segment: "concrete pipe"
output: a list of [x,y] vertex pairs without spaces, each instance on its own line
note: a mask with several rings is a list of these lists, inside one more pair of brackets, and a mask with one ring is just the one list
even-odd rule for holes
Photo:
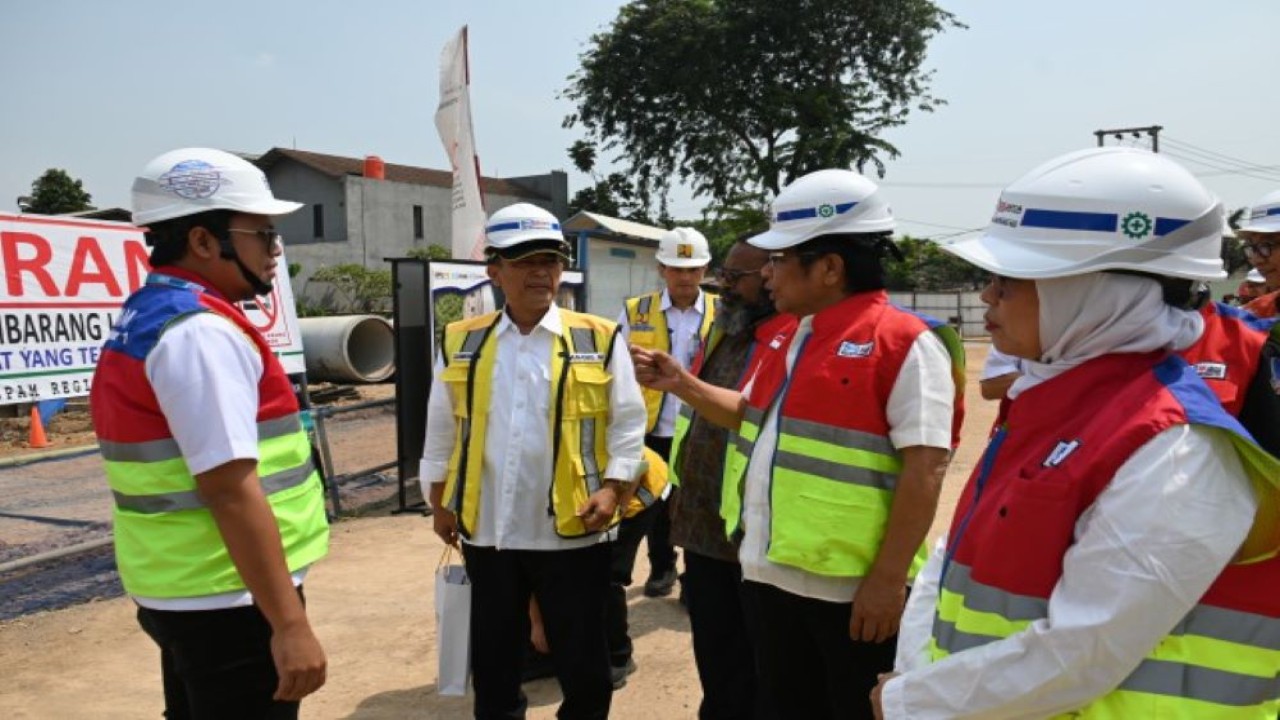
[[380,382],[390,377],[394,371],[394,335],[391,324],[382,317],[370,315],[299,318],[308,380],[313,381],[350,382]]

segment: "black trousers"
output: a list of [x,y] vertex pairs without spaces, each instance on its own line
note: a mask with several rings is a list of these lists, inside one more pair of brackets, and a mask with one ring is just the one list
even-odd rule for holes
[[256,605],[218,610],[198,611],[162,611],[139,607],[137,617],[140,625],[160,648],[165,705],[164,716],[172,720],[222,720],[228,718],[274,720],[291,720],[298,717],[299,702],[275,702],[272,697],[279,683],[270,648],[271,627]]
[[881,643],[854,641],[848,636],[852,603],[836,603],[802,597],[765,584],[747,581],[743,585],[743,598],[760,674],[760,691],[767,696],[766,702],[779,709],[779,717],[841,720],[874,718],[868,695],[877,683],[877,674],[892,670],[897,640],[896,635]]
[[684,591],[691,625],[694,655],[703,693],[697,716],[702,720],[746,720],[772,718],[775,714],[761,706],[757,694],[757,677],[753,647],[748,632],[742,600],[742,576],[740,563],[716,559],[685,549]]
[[633,654],[633,644],[629,634],[626,588],[632,584],[632,574],[640,543],[660,511],[657,506],[651,506],[637,515],[623,520],[620,524],[616,541],[610,544],[611,549],[609,595],[606,610],[606,623],[610,662],[613,667],[624,667]]
[[463,544],[463,553],[472,587],[471,651],[475,701],[474,716],[480,720],[524,718],[528,702],[520,687],[523,657],[530,631],[528,607],[531,594],[537,598],[563,698],[557,717],[568,720],[608,718],[612,695],[605,630],[605,606],[609,582],[610,546],[605,542],[579,549],[547,551],[500,550]]
[[[657,512],[646,536],[648,540],[648,557],[652,575],[659,575],[664,572],[674,570],[677,557],[676,552],[670,540],[670,514],[667,500],[661,499],[656,501],[650,509]],[[644,441],[646,446],[658,453],[665,461],[669,461],[672,442],[672,438],[646,435]],[[672,487],[672,492],[678,491]]]

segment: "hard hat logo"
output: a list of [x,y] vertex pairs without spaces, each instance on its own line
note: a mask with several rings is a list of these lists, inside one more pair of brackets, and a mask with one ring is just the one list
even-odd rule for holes
[[537,219],[522,219],[520,222],[520,230],[560,230],[559,224],[554,222]]
[[830,204],[823,204],[818,206],[817,211],[819,217],[826,218],[830,218],[836,214],[836,208]]
[[165,190],[185,199],[200,199],[212,197],[225,181],[216,167],[202,160],[186,160],[175,165],[167,172],[160,176],[158,185]]
[[1135,211],[1128,214],[1123,218],[1121,227],[1125,235],[1131,239],[1138,240],[1144,238],[1152,232],[1154,225],[1153,221],[1147,214]]
[[676,246],[677,254],[676,252],[678,258],[693,258],[693,244],[681,243]]

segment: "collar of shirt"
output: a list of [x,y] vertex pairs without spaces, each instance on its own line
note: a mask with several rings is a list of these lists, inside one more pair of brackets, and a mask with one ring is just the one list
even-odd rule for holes
[[[699,287],[698,295],[694,303],[690,309],[694,310],[700,316],[705,314],[705,292]],[[669,294],[668,290],[664,288],[661,293],[661,297],[660,301],[662,311],[666,312],[674,307]]]
[[[539,321],[535,328],[541,328],[559,337],[563,332],[563,326],[561,321],[560,310],[554,301],[551,306]],[[518,333],[519,329],[512,320],[504,308],[499,321],[496,331],[500,334],[509,330]]]

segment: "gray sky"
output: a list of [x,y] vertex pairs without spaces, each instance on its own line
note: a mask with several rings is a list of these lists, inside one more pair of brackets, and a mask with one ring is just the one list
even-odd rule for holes
[[[11,0],[0,6],[5,30],[0,56],[7,86],[0,109],[0,210],[15,211],[15,199],[48,167],[60,167],[84,181],[97,206],[127,206],[131,177],[152,157],[173,148],[196,144],[257,153],[279,146],[350,156],[377,154],[388,162],[447,167],[432,118],[437,100],[439,51],[462,24],[470,24],[473,116],[482,172],[499,177],[569,169],[571,193],[584,185],[564,151],[580,135],[559,125],[572,106],[557,97],[590,35],[609,24],[621,3],[611,0],[371,0],[367,2],[271,0],[188,3],[153,0]],[[1176,154],[1233,208],[1280,186],[1280,147],[1274,129],[1280,110],[1273,73],[1280,59],[1280,1],[1226,0],[1211,5],[1187,0],[940,0],[970,28],[947,32],[932,44],[927,65],[935,70],[934,92],[950,103],[932,114],[918,114],[888,137],[902,152],[882,181],[904,232],[932,237],[986,224],[1000,186],[1054,155],[1094,144],[1094,129],[1157,124],[1165,126],[1163,149]],[[703,203],[680,193],[672,206],[676,217],[696,217]],[[1222,155],[1268,169],[1244,173]]]

